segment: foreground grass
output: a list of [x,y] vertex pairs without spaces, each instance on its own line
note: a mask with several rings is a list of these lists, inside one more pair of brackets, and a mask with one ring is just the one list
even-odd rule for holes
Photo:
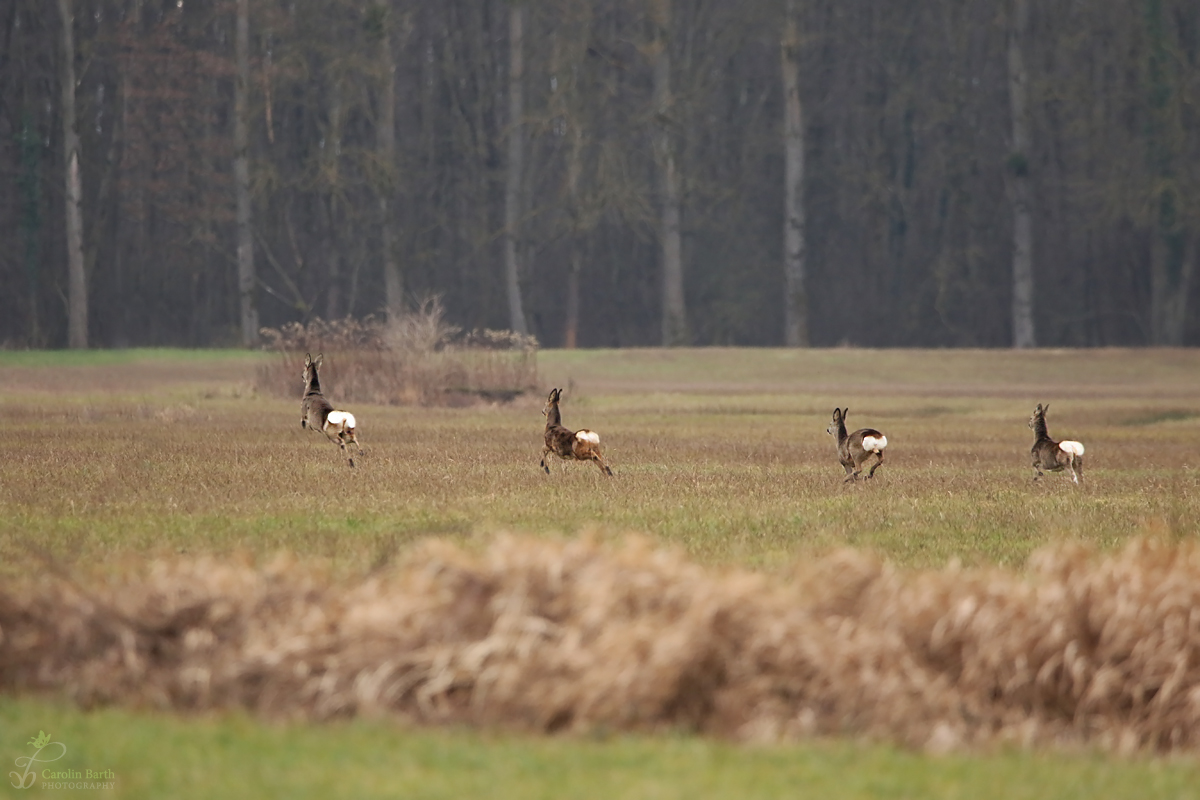
[[50,701],[0,697],[0,751],[6,760],[29,753],[28,738],[43,730],[68,747],[61,768],[113,770],[117,788],[104,796],[157,798],[360,797],[680,798],[701,797],[976,798],[1192,798],[1200,796],[1200,767],[1190,761],[1114,761],[1090,755],[1056,756],[1006,752],[985,756],[929,757],[879,746],[822,741],[803,747],[740,747],[692,738],[615,738],[607,739],[530,738],[466,731],[411,730],[382,722],[360,721],[319,726],[267,725],[236,715],[183,718],[110,709],[85,713]]

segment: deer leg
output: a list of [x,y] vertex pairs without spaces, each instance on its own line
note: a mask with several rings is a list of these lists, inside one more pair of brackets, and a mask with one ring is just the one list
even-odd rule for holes
[[552,452],[549,447],[544,447],[541,460],[540,465],[547,475],[549,475],[550,471],[546,460],[546,456]]
[[347,458],[351,467],[354,467],[353,459],[349,454],[339,432],[331,432],[327,425],[323,431],[329,441],[338,446],[343,456]]
[[339,437],[336,441],[340,449],[343,456],[347,458],[350,468],[355,466],[352,454],[348,450],[344,441]]
[[869,455],[868,453],[864,451],[860,454],[850,456],[853,469],[852,474],[852,479],[856,481],[862,473],[864,465]]
[[881,450],[875,452],[877,459],[875,463],[871,468],[867,476],[868,479],[872,478],[877,468],[882,464],[883,460],[883,451]]
[[613,474],[611,470],[607,465],[601,455],[598,452],[593,454],[593,459],[603,473],[611,477]]

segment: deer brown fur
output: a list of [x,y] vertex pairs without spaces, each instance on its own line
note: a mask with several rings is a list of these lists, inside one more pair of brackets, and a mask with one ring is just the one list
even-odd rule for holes
[[323,354],[319,353],[315,359],[306,353],[303,376],[305,391],[302,401],[301,427],[323,432],[331,441],[339,446],[342,452],[347,457],[350,468],[355,466],[353,455],[347,450],[347,444],[354,444],[360,454],[364,452],[356,437],[356,421],[353,415],[348,412],[336,410],[321,392],[317,370],[322,364]]
[[543,453],[540,466],[548,475],[550,471],[546,459],[549,454],[554,454],[565,460],[594,461],[604,474],[612,476],[612,472],[604,460],[599,444],[599,436],[595,432],[585,429],[574,431],[562,426],[559,405],[562,390],[555,388],[550,392],[542,413],[546,416]]
[[1035,432],[1035,443],[1031,449],[1032,465],[1035,474],[1033,479],[1036,483],[1043,475],[1043,471],[1058,472],[1069,467],[1075,483],[1079,484],[1083,477],[1083,459],[1084,447],[1080,442],[1068,440],[1056,441],[1049,436],[1045,418],[1049,405],[1038,404],[1027,425]]
[[839,460],[845,470],[846,475],[844,482],[856,480],[860,474],[866,461],[873,455],[877,458],[866,477],[871,478],[883,461],[883,451],[887,444],[886,436],[877,430],[870,428],[864,428],[848,434],[845,422],[848,409],[835,409],[826,433],[836,436]]

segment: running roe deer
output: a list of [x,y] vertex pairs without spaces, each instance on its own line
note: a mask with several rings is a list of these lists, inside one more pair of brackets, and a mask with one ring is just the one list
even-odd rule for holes
[[355,466],[353,456],[346,448],[347,443],[353,443],[361,454],[363,450],[356,437],[356,420],[351,413],[334,409],[332,405],[322,394],[317,371],[323,360],[323,354],[319,353],[315,359],[306,353],[303,375],[305,390],[302,402],[301,426],[314,430],[320,430],[334,443],[338,445],[348,460],[350,468]]
[[561,389],[555,388],[550,392],[542,413],[546,418],[543,453],[540,466],[547,474],[551,473],[545,458],[552,453],[566,460],[594,461],[603,473],[609,476],[614,475],[603,459],[599,444],[600,438],[598,434],[586,429],[572,431],[562,425],[559,404],[561,397]]
[[827,433],[836,436],[839,460],[846,472],[845,482],[857,479],[865,462],[872,454],[876,456],[876,460],[866,477],[871,478],[883,461],[883,451],[887,444],[887,437],[880,432],[871,428],[860,429],[848,435],[845,422],[848,409],[835,409]]
[[1031,451],[1035,482],[1043,476],[1043,471],[1058,472],[1069,466],[1075,483],[1079,484],[1082,479],[1084,446],[1080,442],[1071,440],[1055,441],[1048,434],[1045,416],[1049,406],[1048,402],[1045,406],[1038,404],[1028,423],[1028,427],[1034,430],[1036,439]]

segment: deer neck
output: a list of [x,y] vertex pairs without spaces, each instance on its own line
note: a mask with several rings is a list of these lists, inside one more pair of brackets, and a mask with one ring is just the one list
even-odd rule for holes
[[551,428],[556,427],[561,425],[561,416],[557,403],[552,403],[549,408],[546,415],[546,428]]
[[1039,440],[1050,438],[1048,434],[1047,426],[1044,418],[1038,416],[1034,421],[1034,429],[1035,437]]
[[306,395],[320,394],[321,392],[318,376],[314,371],[307,382],[306,389]]
[[844,420],[839,420],[837,428],[837,440],[840,448],[848,440],[848,432]]

